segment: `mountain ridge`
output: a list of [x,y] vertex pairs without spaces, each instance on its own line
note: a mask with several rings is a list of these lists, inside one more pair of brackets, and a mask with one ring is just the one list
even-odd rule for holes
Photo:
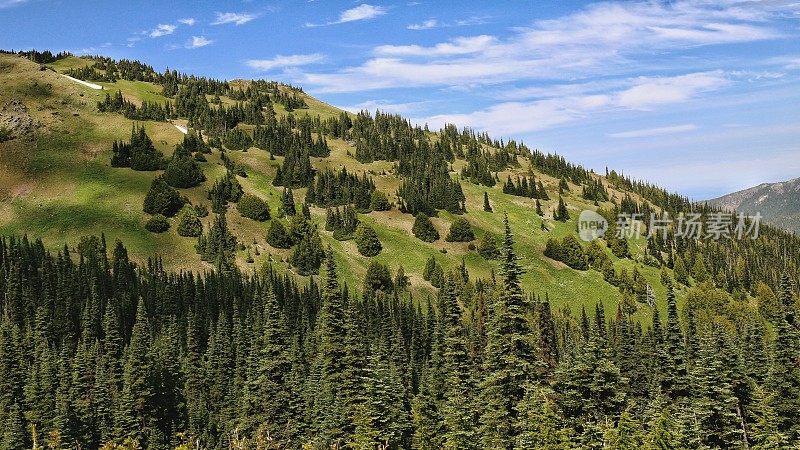
[[727,210],[741,212],[750,215],[760,212],[764,221],[794,233],[800,233],[800,177],[780,182],[768,182],[708,200],[707,203]]

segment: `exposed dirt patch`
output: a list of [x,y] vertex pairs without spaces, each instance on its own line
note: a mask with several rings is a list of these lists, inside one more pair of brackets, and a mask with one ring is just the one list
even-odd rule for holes
[[27,183],[23,183],[13,186],[9,191],[10,197],[13,198],[22,197],[26,197],[32,192],[33,188],[33,183],[29,182]]
[[4,103],[0,109],[0,129],[7,131],[9,139],[26,137],[33,132],[37,124],[29,114],[27,108],[24,103],[17,99],[13,99]]

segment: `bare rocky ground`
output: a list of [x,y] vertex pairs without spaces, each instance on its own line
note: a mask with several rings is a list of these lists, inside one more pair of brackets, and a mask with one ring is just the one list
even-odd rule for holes
[[5,139],[22,138],[28,136],[33,132],[37,125],[33,118],[28,114],[28,110],[24,103],[17,99],[13,99],[4,103],[0,109],[0,134],[6,134]]

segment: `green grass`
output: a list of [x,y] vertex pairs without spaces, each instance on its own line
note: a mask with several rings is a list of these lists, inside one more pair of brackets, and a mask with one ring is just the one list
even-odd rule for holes
[[[30,144],[13,140],[0,144],[0,233],[41,237],[50,250],[60,249],[65,242],[74,247],[81,236],[104,233],[109,241],[122,239],[135,259],[142,261],[159,254],[168,268],[198,270],[210,268],[194,252],[195,239],[176,236],[174,218],[172,229],[162,234],[149,233],[143,228],[148,216],[141,212],[141,202],[155,174],[109,167],[112,140],[128,139],[132,122],[117,114],[98,113],[94,104],[106,94],[71,82],[50,71],[38,72],[38,65],[17,58],[0,56],[0,65],[11,68],[13,75],[0,75],[0,95],[23,98],[33,116],[45,125]],[[567,308],[573,315],[602,301],[608,317],[613,317],[621,294],[596,271],[576,271],[542,255],[547,239],[575,233],[575,220],[582,209],[595,207],[576,196],[580,189],[576,185],[564,196],[573,219],[563,224],[549,219],[557,200],[558,180],[537,173],[554,199],[542,203],[546,219],[536,216],[534,201],[502,193],[502,184],[489,188],[461,180],[469,211],[464,215],[472,224],[479,239],[488,231],[499,237],[503,234],[503,214],[507,212],[525,276],[521,279],[526,292],[549,296],[555,308]],[[472,277],[487,279],[499,270],[497,262],[484,260],[465,243],[448,243],[443,240],[454,217],[445,211],[433,220],[443,238],[433,243],[424,243],[410,234],[413,217],[395,210],[360,215],[360,219],[375,229],[384,249],[374,260],[387,264],[394,272],[401,264],[411,279],[412,293],[419,299],[436,292],[421,276],[427,259],[434,256],[446,270],[456,268],[463,260]],[[241,217],[233,205],[227,215],[230,227],[247,249],[236,254],[241,267],[252,271],[270,264],[285,270],[291,251],[270,248],[264,239],[270,222],[257,222]],[[282,157],[270,160],[267,152],[253,148],[247,152],[229,152],[230,158],[246,167],[249,177],[240,179],[244,190],[267,200],[275,217],[283,189],[270,184]],[[329,157],[312,159],[316,169],[347,167],[350,171],[371,173],[378,187],[393,199],[401,180],[391,174],[391,162],[358,163],[348,152],[354,148],[342,140],[328,139],[332,151]],[[359,254],[353,241],[339,242],[323,229],[325,209],[312,208],[312,219],[319,225],[324,245],[332,247],[344,282],[357,292],[371,259]],[[158,86],[142,82],[121,81],[103,84],[109,93],[119,88],[131,101],[165,101]],[[225,171],[217,151],[201,166],[208,179],[203,185],[181,191],[194,203],[207,204],[206,191]],[[183,135],[169,123],[144,122],[157,148],[169,156]],[[632,271],[635,266],[655,289],[659,309],[665,310],[666,291],[659,281],[659,270],[630,260],[612,258],[616,267]],[[341,111],[306,95],[309,107],[294,113],[338,117]],[[67,58],[50,65],[59,72],[91,62],[83,58]],[[500,179],[527,173],[527,166],[500,173]],[[483,191],[487,192],[495,213],[483,212]],[[651,309],[641,305],[635,317],[649,320]],[[631,243],[634,256],[643,254],[644,241]],[[53,88],[44,94],[33,85],[50,84]],[[244,261],[248,251],[257,260],[250,266]],[[301,203],[305,189],[295,190],[295,200]],[[280,105],[275,105],[276,113],[286,113]],[[456,173],[463,164],[461,160],[454,165]],[[550,231],[541,231],[542,219]],[[213,219],[202,219],[206,228]]]

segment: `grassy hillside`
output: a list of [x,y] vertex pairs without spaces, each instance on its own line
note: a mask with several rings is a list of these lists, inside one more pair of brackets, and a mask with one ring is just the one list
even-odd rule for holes
[[[26,59],[0,54],[0,98],[20,100],[37,126],[25,135],[0,143],[0,234],[24,234],[43,239],[48,248],[57,249],[65,243],[73,247],[82,236],[104,233],[108,241],[123,240],[134,258],[140,261],[158,254],[168,268],[195,270],[211,269],[194,251],[195,239],[177,236],[174,225],[166,234],[152,234],[143,228],[148,216],[142,212],[142,201],[156,173],[110,167],[112,141],[128,139],[133,122],[116,113],[99,113],[95,104],[109,92],[121,90],[125,98],[137,104],[143,101],[164,103],[161,87],[150,83],[120,80],[114,83],[99,83],[105,90],[93,90],[58,75],[68,69],[91,63],[87,60],[73,57],[60,60],[45,70]],[[504,211],[508,214],[525,271],[524,286],[529,293],[548,294],[556,307],[567,307],[576,313],[602,299],[610,316],[622,295],[596,271],[577,271],[543,256],[546,239],[575,233],[576,219],[581,210],[598,208],[579,197],[580,186],[572,185],[565,197],[572,219],[563,224],[550,219],[557,202],[558,180],[536,171],[536,178],[544,182],[552,200],[542,202],[545,218],[535,215],[534,200],[503,194],[501,182],[491,189],[462,180],[467,210],[465,216],[473,226],[479,239],[486,232],[502,235]],[[413,217],[395,210],[360,215],[360,219],[374,227],[385,250],[374,259],[387,264],[394,272],[401,264],[411,279],[412,291],[417,297],[436,292],[421,276],[427,259],[434,255],[446,270],[457,267],[463,260],[471,275],[488,279],[498,263],[485,260],[465,243],[448,243],[443,240],[453,216],[445,212],[433,220],[443,239],[425,244],[410,233]],[[264,238],[269,225],[240,217],[234,205],[228,215],[230,227],[247,249],[237,252],[238,265],[255,270],[270,262],[281,268],[290,269],[285,260],[291,251],[271,248]],[[228,151],[229,157],[246,168],[248,176],[239,180],[245,191],[262,197],[276,210],[282,189],[271,185],[282,156],[271,160],[267,152],[252,147],[249,151]],[[378,189],[384,191],[393,202],[401,180],[392,173],[392,163],[383,161],[363,165],[350,155],[352,145],[342,140],[328,139],[332,152],[328,158],[311,158],[315,169],[347,167],[348,171],[371,173]],[[345,282],[358,291],[370,260],[359,254],[353,241],[336,241],[328,231],[321,232],[324,243],[333,247]],[[632,270],[635,265],[653,287],[661,308],[665,308],[665,289],[659,281],[659,270],[634,261],[643,254],[644,241],[632,241],[633,260],[619,260],[612,255],[616,266]],[[156,147],[168,156],[184,136],[171,122],[143,122]],[[205,191],[225,172],[216,149],[201,166],[208,180],[203,185],[182,191],[194,204],[208,204]],[[294,111],[294,115],[337,117],[342,111],[304,94],[308,108]],[[518,169],[498,173],[501,181],[509,175],[528,175],[528,163],[524,160]],[[487,192],[495,212],[489,213],[482,210],[483,192]],[[311,208],[314,221],[324,224],[325,209]],[[644,318],[653,313],[641,303],[635,317]],[[452,177],[457,177],[464,160],[454,163]],[[620,200],[625,193],[609,188],[611,196]],[[302,201],[304,189],[294,191],[295,201]],[[256,257],[253,265],[244,262],[248,253]],[[285,108],[275,105],[276,114],[286,114]],[[223,98],[225,104],[234,104],[233,99]],[[206,228],[212,218],[203,218]],[[542,231],[542,219],[549,231]]]

